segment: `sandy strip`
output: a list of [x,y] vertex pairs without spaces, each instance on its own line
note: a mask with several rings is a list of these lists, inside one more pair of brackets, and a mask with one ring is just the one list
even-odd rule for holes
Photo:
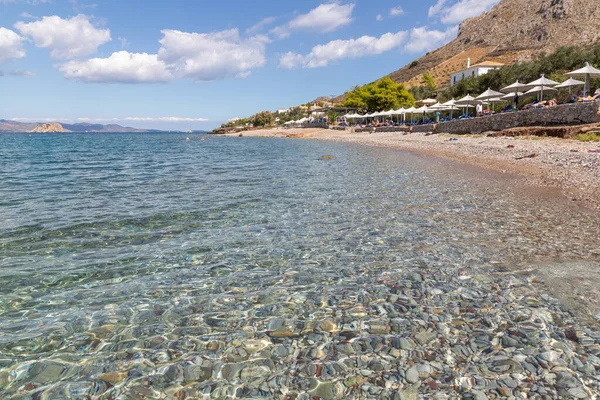
[[575,140],[537,137],[489,137],[478,135],[459,135],[453,136],[445,134],[428,135],[420,133],[405,134],[396,132],[380,133],[352,133],[345,131],[296,128],[298,129],[268,129],[242,132],[244,137],[265,137],[300,138],[355,143],[365,145],[387,147],[419,152],[503,172],[519,174],[528,185],[558,187],[569,198],[591,208],[600,209],[600,153],[590,153],[587,151],[600,149],[600,143],[588,143]]

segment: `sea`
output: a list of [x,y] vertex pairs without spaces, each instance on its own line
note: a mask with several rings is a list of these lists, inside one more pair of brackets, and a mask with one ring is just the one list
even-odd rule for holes
[[[445,160],[400,150],[312,140],[236,137],[166,133],[60,134],[0,134],[0,397],[17,399],[244,398],[409,398],[401,395],[446,396],[496,394],[505,386],[516,398],[522,392],[564,396],[596,393],[600,359],[595,356],[600,340],[594,327],[600,255],[600,217],[555,190],[521,188],[517,179],[501,171],[484,171]],[[533,381],[558,364],[575,378],[572,386]]]

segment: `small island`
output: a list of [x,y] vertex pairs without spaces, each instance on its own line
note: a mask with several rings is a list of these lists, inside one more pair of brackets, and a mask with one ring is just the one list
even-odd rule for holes
[[35,133],[58,133],[67,132],[60,123],[45,123],[30,131],[30,132]]

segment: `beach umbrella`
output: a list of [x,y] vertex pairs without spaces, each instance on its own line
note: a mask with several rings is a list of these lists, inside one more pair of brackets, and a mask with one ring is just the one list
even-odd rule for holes
[[478,100],[483,101],[489,100],[493,98],[497,98],[503,96],[503,93],[498,92],[490,89],[489,87],[488,90],[487,90],[475,98]]
[[501,89],[500,90],[501,92],[506,93],[518,93],[519,91],[523,91],[529,85],[520,82],[517,80],[516,82],[512,84]]
[[539,90],[540,95],[539,99],[543,99],[544,90],[548,91],[550,87],[558,85],[559,83],[554,81],[547,78],[542,73],[540,78],[534,81],[527,84],[527,89],[541,88],[540,92]]
[[[475,98],[478,100],[483,101],[487,101],[492,103],[492,108],[495,101],[500,101],[495,99],[497,99],[502,96],[504,94],[493,90],[490,89],[492,88],[488,88],[488,90],[487,90]],[[488,111],[489,109],[489,102],[488,104]]]
[[585,77],[584,92],[584,96],[588,95],[590,91],[590,82],[591,78],[600,78],[600,71],[592,66],[587,62],[586,63],[585,67],[565,74],[566,76],[575,77]]
[[413,111],[416,114],[423,114],[423,118],[424,120],[424,116],[428,109],[428,107],[424,105],[424,106],[417,108]]
[[518,102],[519,93],[520,93],[526,90],[527,86],[527,84],[521,83],[517,80],[516,82],[512,84],[501,89],[500,90],[501,92],[506,93],[512,93],[513,95],[514,103],[514,107],[516,110],[518,106],[517,102]]
[[410,106],[412,107],[409,108],[404,110],[405,115],[408,114],[410,114],[410,118],[412,122],[412,115],[415,111],[415,107]]
[[534,87],[523,94],[524,97],[526,97],[534,95],[539,95],[543,96],[544,91],[548,92],[551,91],[557,92],[558,90],[553,88],[541,86],[542,85]]
[[453,115],[453,111],[457,109],[458,109],[456,102],[456,101],[454,98],[444,103],[441,104],[446,107],[447,107],[448,110],[450,110],[450,116],[452,119]]
[[[402,107],[394,111],[394,114],[399,116],[402,115],[403,115],[403,121],[405,121],[405,113],[406,113],[404,108]],[[399,123],[399,119],[398,117],[398,121]]]
[[555,86],[555,88],[568,88],[569,90],[569,94],[571,94],[571,91],[572,87],[585,85],[585,82],[577,80],[571,77],[570,78],[563,82],[558,85]]
[[468,94],[468,95],[456,101],[457,106],[467,106],[467,108],[471,107],[472,104],[479,104],[482,102],[481,101],[476,99]]
[[514,99],[515,95],[515,94],[519,97],[523,96],[523,92],[517,92],[515,93],[509,93],[502,96],[499,98],[503,101],[509,101]]
[[438,102],[434,99],[423,99],[425,100],[416,101],[424,105],[432,105]]

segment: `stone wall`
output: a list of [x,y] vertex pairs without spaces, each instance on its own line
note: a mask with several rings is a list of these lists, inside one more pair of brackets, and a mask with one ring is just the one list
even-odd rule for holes
[[560,105],[554,107],[496,114],[495,115],[444,122],[438,124],[392,127],[385,127],[345,128],[353,132],[394,132],[403,133],[407,132],[422,133],[474,134],[493,131],[502,131],[519,127],[562,127],[554,129],[546,129],[545,134],[563,137],[569,136],[569,126],[595,123],[600,122],[600,101]]
[[539,126],[554,126],[563,125],[586,124],[600,122],[600,102],[590,102],[586,103],[567,104],[546,108],[504,113],[476,118],[472,118],[445,122],[432,126],[415,127],[437,133],[462,134],[472,133],[475,134],[490,131],[500,131],[516,127]]

